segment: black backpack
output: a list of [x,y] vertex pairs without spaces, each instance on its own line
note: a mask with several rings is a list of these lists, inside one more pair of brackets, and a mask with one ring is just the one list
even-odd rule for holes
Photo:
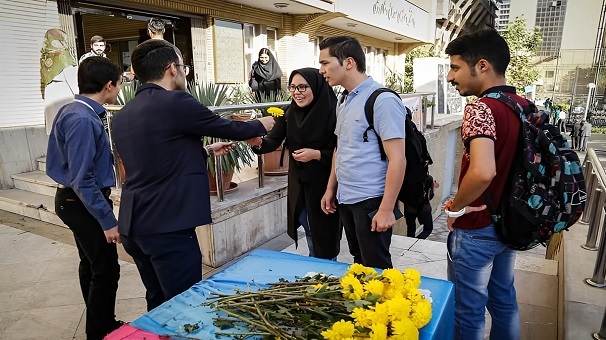
[[528,100],[528,106],[524,108],[512,98],[502,92],[486,94],[484,97],[498,100],[507,105],[522,121],[517,154],[511,169],[506,187],[499,205],[496,209],[488,193],[485,193],[486,202],[495,223],[496,230],[504,243],[515,250],[526,250],[534,248],[539,244],[545,245],[553,234],[567,229],[578,221],[583,211],[587,197],[581,163],[576,153],[570,149],[567,141],[558,128],[548,123],[548,113],[539,112],[534,104]]
[[[406,168],[404,180],[398,195],[398,199],[406,206],[416,209],[420,209],[424,204],[433,198],[433,179],[429,172],[429,167],[433,162],[428,151],[425,137],[417,128],[415,123],[412,120],[412,115],[409,108],[406,107],[405,130],[405,146]],[[387,88],[379,88],[372,93],[367,100],[365,106],[365,113],[366,119],[369,125],[363,135],[363,142],[368,142],[368,131],[373,131],[377,137],[382,160],[387,159],[380,137],[374,129],[374,104],[378,96],[385,92],[390,92],[400,98],[397,93]]]

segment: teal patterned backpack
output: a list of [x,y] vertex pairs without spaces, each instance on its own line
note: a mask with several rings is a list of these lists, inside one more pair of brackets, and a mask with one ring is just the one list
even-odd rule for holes
[[548,113],[538,111],[532,102],[524,109],[516,100],[501,92],[486,94],[484,97],[498,100],[510,107],[522,121],[517,154],[512,167],[506,187],[499,205],[495,210],[489,195],[485,193],[487,204],[495,222],[495,227],[504,243],[515,250],[528,250],[540,244],[545,245],[553,234],[567,229],[579,220],[587,199],[584,177],[578,156],[569,146],[565,137],[560,133],[558,128],[548,123]]

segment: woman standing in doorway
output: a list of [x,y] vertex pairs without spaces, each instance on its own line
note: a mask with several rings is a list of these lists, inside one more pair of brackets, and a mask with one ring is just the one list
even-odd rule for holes
[[338,214],[324,214],[320,207],[320,202],[326,188],[330,174],[334,149],[336,145],[336,136],[334,132],[336,124],[336,111],[337,99],[332,89],[316,68],[304,68],[291,72],[288,89],[293,98],[283,117],[276,118],[276,125],[266,137],[247,140],[247,143],[253,146],[253,151],[258,154],[268,153],[278,148],[285,139],[292,152],[289,156],[287,219],[287,234],[297,242],[297,229],[301,225],[305,228],[310,255],[318,258],[335,259],[340,250],[341,229]]
[[281,83],[282,71],[271,51],[267,48],[262,48],[259,52],[258,60],[252,65],[252,69],[249,75],[249,85],[255,94],[256,99],[260,102],[265,98],[271,97],[275,98],[277,92],[281,92]]

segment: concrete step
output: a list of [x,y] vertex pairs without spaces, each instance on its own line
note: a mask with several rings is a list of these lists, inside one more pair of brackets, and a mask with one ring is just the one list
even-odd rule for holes
[[10,189],[6,190],[0,190],[0,209],[24,216],[65,227],[66,227],[56,214],[54,207],[54,198],[50,196],[38,193],[17,189]]
[[38,170],[45,172],[46,172],[46,157],[41,157],[36,159],[36,163],[38,163]]
[[33,171],[30,172],[15,174],[11,176],[13,179],[15,188],[23,190],[41,194],[49,196],[54,196],[57,188],[57,183],[49,177],[42,171]]

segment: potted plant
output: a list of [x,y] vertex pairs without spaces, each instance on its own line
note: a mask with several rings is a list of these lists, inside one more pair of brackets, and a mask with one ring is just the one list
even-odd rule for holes
[[[227,155],[221,156],[221,160],[223,175],[223,186],[228,193],[231,190],[235,190],[236,184],[231,182],[234,172],[241,170],[243,165],[251,166],[254,154],[244,142],[236,142],[234,147]],[[211,83],[195,84],[193,82],[188,85],[188,92],[197,100],[205,106],[219,106],[227,103],[230,96],[233,90],[228,85]],[[214,157],[210,157],[207,162],[211,194],[216,191],[215,166],[215,161]],[[230,141],[226,139],[207,137],[203,137],[203,145],[206,146],[214,142],[223,141]],[[229,119],[233,112],[216,113],[223,118]]]
[[[274,151],[262,155],[263,159],[263,169],[265,175],[286,175],[288,172],[288,149],[283,144]],[[287,92],[279,91],[275,93],[273,91],[268,95],[262,95],[258,99],[253,92],[249,92],[248,99],[251,102],[258,102],[265,103],[291,101],[291,95]],[[258,110],[260,116],[269,116],[276,115],[271,112],[275,107]],[[285,110],[286,106],[277,109]]]

